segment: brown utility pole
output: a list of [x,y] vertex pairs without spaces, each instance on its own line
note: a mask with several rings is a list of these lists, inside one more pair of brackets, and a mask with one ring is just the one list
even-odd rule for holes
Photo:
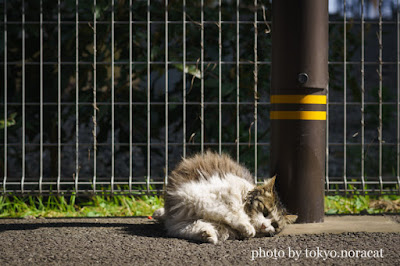
[[272,74],[271,97],[271,175],[277,175],[276,186],[279,196],[289,212],[299,216],[297,222],[302,223],[323,222],[324,212],[324,190],[326,135],[326,112],[328,76],[328,0],[274,0],[272,4]]

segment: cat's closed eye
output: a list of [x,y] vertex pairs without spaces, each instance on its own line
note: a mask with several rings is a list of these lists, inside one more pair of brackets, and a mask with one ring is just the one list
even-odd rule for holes
[[272,222],[271,224],[276,230],[279,226],[280,225],[276,222]]

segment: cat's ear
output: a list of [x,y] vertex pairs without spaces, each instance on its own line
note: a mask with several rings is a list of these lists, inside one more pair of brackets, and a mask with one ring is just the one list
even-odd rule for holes
[[275,182],[276,178],[276,175],[271,178],[266,180],[264,180],[264,187],[268,190],[266,191],[273,192]]
[[285,220],[286,220],[288,224],[292,224],[293,223],[297,220],[298,216],[296,215],[285,215]]

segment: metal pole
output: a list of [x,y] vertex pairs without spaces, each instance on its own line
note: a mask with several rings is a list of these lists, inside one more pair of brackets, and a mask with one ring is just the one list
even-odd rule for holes
[[298,214],[298,223],[323,222],[324,212],[324,191],[326,132],[326,99],[328,80],[328,0],[280,0],[273,1],[272,8],[272,75],[271,98],[271,174],[277,175],[276,185],[278,194],[289,212],[293,214]]

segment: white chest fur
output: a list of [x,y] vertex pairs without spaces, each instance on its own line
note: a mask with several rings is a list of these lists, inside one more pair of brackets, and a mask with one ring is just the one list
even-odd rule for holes
[[226,208],[234,210],[243,207],[243,202],[245,197],[250,190],[255,186],[246,180],[229,173],[222,177],[216,174],[207,179],[203,179],[199,181],[194,181],[183,184],[175,191],[175,196],[180,196],[185,203],[185,205],[189,205],[201,212],[202,209],[222,208]]

